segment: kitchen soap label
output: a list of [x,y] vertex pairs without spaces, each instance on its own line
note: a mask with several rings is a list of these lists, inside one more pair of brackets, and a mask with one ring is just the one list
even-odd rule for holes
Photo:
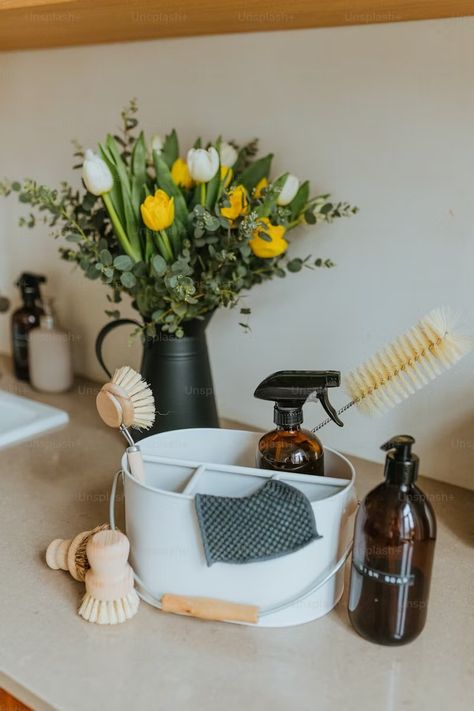
[[357,571],[362,575],[378,581],[379,582],[386,583],[392,585],[413,585],[415,581],[415,576],[412,574],[405,575],[401,574],[388,573],[373,568],[353,560],[352,564]]

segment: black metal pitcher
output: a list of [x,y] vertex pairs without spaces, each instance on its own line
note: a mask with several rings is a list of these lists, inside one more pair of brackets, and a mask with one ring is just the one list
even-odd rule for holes
[[[155,400],[157,413],[155,423],[151,429],[141,434],[141,437],[160,432],[184,428],[203,427],[219,427],[218,418],[206,338],[206,328],[212,316],[211,312],[204,320],[196,319],[182,325],[185,334],[181,339],[160,330],[155,337],[143,337],[143,355],[140,373],[151,387]],[[104,363],[102,348],[105,337],[117,327],[127,324],[143,325],[132,319],[119,319],[105,325],[98,334],[95,345],[96,356],[101,366],[110,378],[112,374]],[[140,440],[140,433],[136,432],[135,438]]]

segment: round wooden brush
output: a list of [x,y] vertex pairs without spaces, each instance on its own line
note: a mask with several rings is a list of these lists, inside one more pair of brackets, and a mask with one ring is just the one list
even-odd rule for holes
[[86,552],[90,567],[85,576],[86,591],[78,612],[87,621],[102,624],[116,624],[121,623],[134,616],[139,608],[139,597],[134,588],[133,572],[127,561],[130,547],[127,537],[120,531],[104,530],[91,537],[87,543]]
[[[345,379],[344,386],[352,400],[337,411],[338,416],[354,405],[367,414],[381,413],[395,406],[459,361],[470,350],[471,344],[470,339],[456,329],[456,318],[449,308],[440,308],[432,310],[413,327],[352,371]],[[313,433],[332,421],[328,418],[314,428]]]
[[143,430],[149,429],[153,425],[155,418],[155,405],[153,395],[150,388],[142,376],[127,365],[116,370],[111,382],[105,384],[98,393],[96,401],[96,406],[101,418],[108,426],[119,429],[126,439],[129,445],[127,452],[129,464],[133,475],[140,481],[144,481],[144,473],[143,460],[140,449],[134,442],[128,428]]

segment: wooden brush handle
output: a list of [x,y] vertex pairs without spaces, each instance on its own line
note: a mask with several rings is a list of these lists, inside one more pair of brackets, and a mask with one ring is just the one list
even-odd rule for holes
[[56,570],[61,569],[69,572],[74,579],[80,581],[84,579],[76,565],[76,551],[83,541],[85,537],[89,535],[90,531],[83,531],[78,534],[72,539],[55,539],[49,545],[46,552],[46,561],[48,566],[52,569]]
[[133,572],[127,561],[130,547],[128,539],[124,534],[116,530],[105,530],[95,534],[88,542],[86,550],[90,568],[85,577],[86,591],[96,599],[100,601],[115,600],[125,597],[131,592],[134,586]]
[[138,446],[136,446],[127,448],[127,457],[130,470],[133,476],[139,481],[143,483],[145,482],[144,462],[142,454]]
[[256,624],[258,622],[259,612],[258,606],[246,604],[230,602],[216,599],[199,597],[184,596],[167,593],[162,596],[161,602],[163,611],[200,618],[207,620],[248,622]]
[[48,546],[46,553],[46,562],[49,567],[54,570],[69,570],[67,563],[67,556],[69,548],[72,542],[72,539],[54,539]]

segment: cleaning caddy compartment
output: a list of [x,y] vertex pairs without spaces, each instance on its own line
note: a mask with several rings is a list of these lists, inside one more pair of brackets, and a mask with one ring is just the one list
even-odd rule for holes
[[[357,505],[354,488],[355,470],[347,458],[325,447],[326,473],[324,477],[254,469],[254,455],[260,433],[219,429],[188,429],[161,433],[141,440],[145,475],[144,481],[139,481],[131,474],[126,453],[122,460],[125,501],[126,532],[131,544],[131,564],[137,577],[137,589],[144,600],[159,607],[164,594],[199,596],[259,606],[258,626],[275,627],[304,623],[322,616],[334,607],[342,595],[344,563],[351,549],[354,515]],[[246,497],[256,492],[271,478],[289,484],[307,496],[313,510],[319,537],[298,550],[272,559],[239,564],[218,562],[208,567],[194,500],[196,493],[225,497]],[[116,479],[111,498],[111,523],[114,527],[114,506]]]

